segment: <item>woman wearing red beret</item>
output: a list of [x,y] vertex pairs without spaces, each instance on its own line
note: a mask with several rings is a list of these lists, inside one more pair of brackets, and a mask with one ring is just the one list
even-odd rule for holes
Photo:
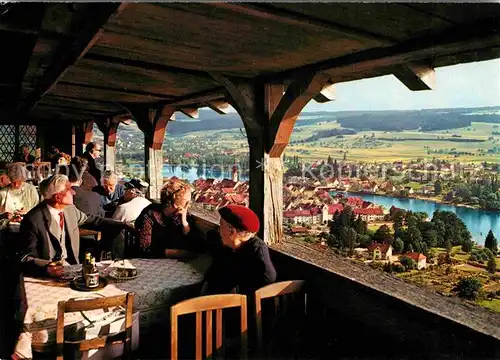
[[235,205],[230,205],[219,210],[221,216],[219,232],[213,230],[207,234],[207,241],[209,245],[209,251],[213,257],[213,262],[206,274],[203,294],[209,294],[226,293],[236,291],[243,294],[252,294],[259,288],[276,281],[276,271],[271,261],[268,248],[264,241],[255,236],[259,229],[260,225],[257,215],[251,210],[243,206]]

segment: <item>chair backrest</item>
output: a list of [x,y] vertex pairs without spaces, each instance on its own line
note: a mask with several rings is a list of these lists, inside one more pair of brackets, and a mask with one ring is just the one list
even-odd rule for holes
[[[69,344],[76,347],[78,351],[85,351],[102,348],[107,344],[112,343],[124,343],[123,358],[127,359],[131,356],[132,333],[132,322],[134,295],[132,292],[127,294],[118,296],[84,300],[73,299],[66,301],[62,301],[58,303],[57,327],[56,332],[57,354],[57,360],[62,360],[64,344]],[[99,336],[93,339],[74,341],[64,341],[64,314],[70,312],[87,311],[101,309],[105,309],[119,306],[124,307],[126,312],[125,321],[125,331],[116,334],[104,336]]]
[[240,307],[241,327],[241,358],[246,359],[247,351],[247,299],[245,295],[233,294],[222,294],[218,295],[213,295],[203,296],[183,301],[171,307],[171,360],[178,360],[178,317],[182,315],[196,313],[196,360],[202,360],[203,339],[202,332],[202,314],[206,311],[206,343],[205,349],[206,359],[213,355],[212,345],[213,340],[212,335],[213,328],[212,321],[212,313],[215,309],[216,315],[216,351],[219,352],[222,347],[222,335],[223,331],[222,314],[222,310],[226,308],[231,308]]
[[[276,321],[280,313],[286,311],[288,307],[288,296],[291,295],[293,301],[299,301],[295,298],[295,294],[303,294],[303,297],[299,300],[303,300],[304,312],[306,311],[307,301],[305,291],[305,280],[291,280],[270,284],[255,291],[255,313],[257,336],[257,342],[258,350],[262,352],[263,346],[262,315],[262,299],[274,298],[275,318]],[[281,307],[280,304],[280,299],[281,301]]]

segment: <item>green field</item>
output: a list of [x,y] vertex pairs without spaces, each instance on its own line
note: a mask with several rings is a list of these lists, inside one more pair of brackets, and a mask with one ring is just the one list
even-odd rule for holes
[[[304,143],[294,143],[309,138],[319,131],[339,128],[340,124],[333,122],[327,122],[311,125],[300,126],[298,122],[291,137],[291,141],[286,150],[286,156],[297,156],[308,161],[323,160],[330,156],[335,159],[343,159],[345,151],[347,160],[362,161],[385,161],[408,160],[420,158],[428,159],[437,158],[465,162],[500,162],[500,155],[486,152],[494,146],[500,146],[500,138],[497,134],[491,139],[495,124],[487,123],[472,123],[470,127],[457,129],[424,132],[414,131],[391,132],[373,131],[365,131],[352,135],[345,135],[341,138],[335,137],[322,138],[316,141]],[[181,142],[205,139],[207,146],[225,150],[232,150],[236,153],[248,153],[248,144],[246,139],[239,129],[196,132],[190,133],[180,137],[176,137],[176,142]],[[440,153],[427,153],[428,149],[448,151],[467,152],[473,154],[456,156],[452,154]],[[453,135],[468,139],[487,140],[484,142],[452,142],[445,139],[453,139]],[[438,136],[445,138],[434,141],[387,141],[387,139],[413,139],[417,138],[432,139],[437,139]]]
[[500,300],[498,299],[495,299],[491,300],[484,300],[477,303],[482,306],[490,309],[497,312],[500,312]]

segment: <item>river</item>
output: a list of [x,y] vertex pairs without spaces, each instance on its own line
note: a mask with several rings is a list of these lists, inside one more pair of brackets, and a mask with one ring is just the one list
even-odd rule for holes
[[[452,205],[442,204],[424,200],[407,198],[397,198],[385,196],[369,194],[350,194],[350,196],[357,196],[388,209],[392,206],[416,212],[426,212],[432,219],[432,215],[435,210],[450,211],[456,213],[464,222],[468,228],[474,240],[480,244],[484,244],[484,240],[489,230],[492,229],[497,239],[500,235],[500,213],[483,210],[478,210],[461,207],[457,207]],[[222,171],[208,171],[201,171],[196,167],[187,168],[183,169],[179,166],[173,167],[165,163],[162,174],[166,177],[176,176],[191,182],[199,178],[214,178],[219,180],[231,178],[231,172],[232,166],[228,166]],[[248,176],[240,175],[240,180],[244,181],[248,180]]]
[[446,211],[450,211],[458,215],[468,228],[474,240],[479,244],[483,244],[486,236],[491,228],[497,239],[500,234],[500,213],[483,210],[478,210],[450,205],[446,204],[442,204],[431,201],[407,198],[398,198],[378,195],[353,193],[348,195],[360,197],[375,204],[380,205],[388,209],[392,206],[415,212],[426,212],[431,219],[434,210]]

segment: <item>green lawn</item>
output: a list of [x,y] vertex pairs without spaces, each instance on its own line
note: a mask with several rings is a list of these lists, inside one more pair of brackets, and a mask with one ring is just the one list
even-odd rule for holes
[[478,302],[481,306],[486,307],[494,311],[499,312],[500,312],[500,301],[499,299],[496,299],[492,300],[485,300]]

